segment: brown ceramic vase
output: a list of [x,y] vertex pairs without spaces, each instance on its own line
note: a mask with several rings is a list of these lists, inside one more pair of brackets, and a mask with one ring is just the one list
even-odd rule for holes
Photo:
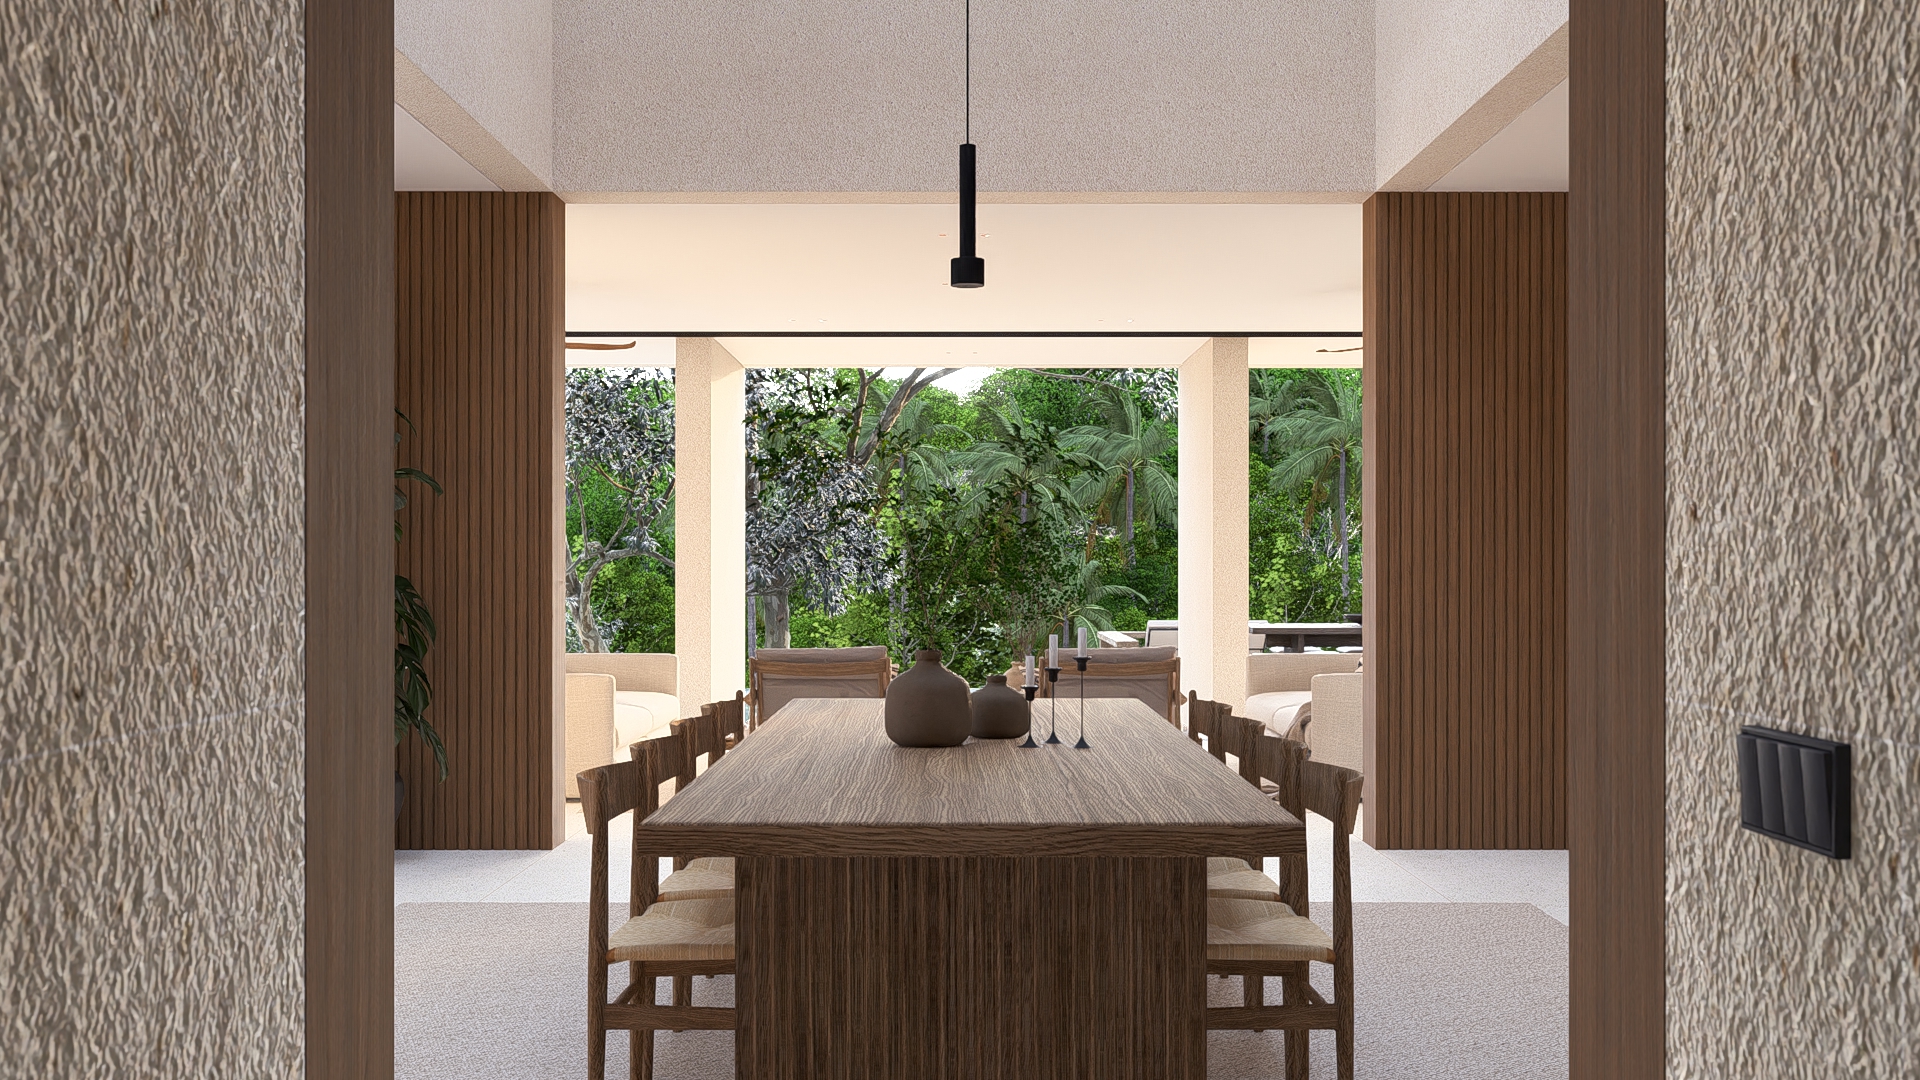
[[936,649],[917,650],[914,666],[891,681],[887,690],[884,713],[886,734],[896,744],[907,747],[948,747],[963,744],[972,729],[972,712],[966,680],[941,665],[941,652]]
[[987,676],[987,685],[971,694],[972,734],[975,738],[1009,739],[1024,736],[1029,731],[1029,706],[1024,693],[1009,686],[1006,675],[995,674]]

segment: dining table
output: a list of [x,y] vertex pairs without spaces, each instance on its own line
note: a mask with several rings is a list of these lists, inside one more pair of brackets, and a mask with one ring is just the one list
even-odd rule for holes
[[1361,646],[1364,642],[1362,625],[1356,622],[1284,623],[1253,621],[1249,623],[1249,636],[1263,636],[1265,649],[1279,648],[1292,652],[1301,652],[1310,646],[1326,648]]
[[1064,741],[1025,749],[1014,739],[974,740],[947,748],[906,748],[887,740],[882,699],[798,699],[787,704],[640,825],[643,847],[664,855],[735,857],[735,1074],[760,1080],[1079,1077],[1202,1080],[1206,1070],[1207,856],[1304,855],[1303,824],[1146,705],[1130,699],[1088,699],[1083,702],[1086,749],[1074,749],[1082,705],[1069,692],[1031,710],[1043,738],[1055,719]]

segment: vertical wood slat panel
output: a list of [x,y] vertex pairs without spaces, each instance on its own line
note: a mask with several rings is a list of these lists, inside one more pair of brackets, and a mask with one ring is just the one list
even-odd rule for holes
[[1378,417],[1368,451],[1382,512],[1367,523],[1375,572],[1367,583],[1373,739],[1376,750],[1368,806],[1370,842],[1384,848],[1557,848],[1565,846],[1565,461],[1565,195],[1554,193],[1381,193],[1369,201],[1368,406]]
[[555,654],[550,595],[555,559],[553,515],[561,352],[562,296],[557,264],[564,207],[549,193],[396,193],[396,401],[419,428],[401,442],[400,461],[426,469],[446,487],[445,496],[413,491],[396,565],[420,587],[440,631],[427,663],[436,696],[428,715],[448,746],[449,778],[437,784],[431,752],[415,737],[403,742],[396,757],[408,791],[394,839],[399,848],[551,848],[564,838],[554,824]]

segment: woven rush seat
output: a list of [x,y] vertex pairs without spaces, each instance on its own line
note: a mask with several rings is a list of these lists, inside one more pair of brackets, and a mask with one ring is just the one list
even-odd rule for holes
[[1310,961],[1332,963],[1335,958],[1332,940],[1327,933],[1309,919],[1295,914],[1289,906],[1280,902],[1210,897],[1208,903],[1207,958],[1211,960],[1252,960],[1278,962]]
[[664,902],[710,899],[730,899],[734,894],[734,863],[732,857],[703,857],[691,860],[687,866],[670,874],[659,886],[659,901]]
[[1213,898],[1224,898],[1280,902],[1281,896],[1278,883],[1264,872],[1253,869],[1246,860],[1223,857],[1209,857],[1208,862],[1208,897]]
[[732,961],[735,957],[733,900],[728,898],[656,902],[613,932],[608,939],[607,960],[611,962],[630,961]]

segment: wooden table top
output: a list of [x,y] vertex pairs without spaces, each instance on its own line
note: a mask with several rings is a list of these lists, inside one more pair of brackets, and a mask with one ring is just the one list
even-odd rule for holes
[[[639,826],[662,854],[766,856],[1120,856],[1143,857],[1305,853],[1303,825],[1138,700],[1087,699],[1087,751],[1058,746],[1019,750],[1016,740],[971,740],[960,748],[899,748],[885,737],[881,699],[802,699],[791,702]],[[1069,740],[1077,735],[1077,700],[1061,699],[1061,735]],[[1047,707],[1036,704],[1034,712],[1044,730]]]

